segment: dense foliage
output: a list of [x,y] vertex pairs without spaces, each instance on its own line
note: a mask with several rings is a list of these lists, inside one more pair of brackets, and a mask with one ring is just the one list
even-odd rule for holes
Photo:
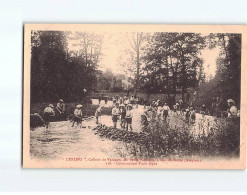
[[[92,90],[96,80],[95,69],[96,69],[99,52],[97,49],[93,50],[92,37],[86,37],[80,34],[77,34],[70,39],[75,39],[77,43],[80,43],[80,39],[87,40],[87,46],[82,44],[78,45],[79,49],[79,52],[69,51],[67,41],[68,38],[71,33],[60,31],[33,31],[31,39],[32,48],[31,53],[31,102],[35,102],[56,101],[61,98],[67,101],[71,101],[82,100],[86,94]],[[97,60],[95,60],[95,56],[97,56]],[[88,90],[86,93],[84,89]],[[92,44],[92,50],[90,47]]]

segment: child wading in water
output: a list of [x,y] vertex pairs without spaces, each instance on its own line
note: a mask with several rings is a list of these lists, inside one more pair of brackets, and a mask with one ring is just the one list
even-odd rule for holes
[[120,118],[121,116],[120,120],[120,124],[121,128],[125,129],[126,121],[126,110],[124,105],[122,103],[120,106]]
[[76,122],[78,127],[79,125],[81,129],[82,125],[82,109],[81,111],[82,106],[80,103],[78,106],[77,104],[75,111],[74,110],[73,122],[71,127],[74,127],[74,125]]
[[101,116],[102,106],[101,104],[96,110],[95,114],[96,120],[96,124],[100,123],[99,122],[99,117]]
[[117,128],[117,122],[119,114],[119,105],[120,104],[116,103],[112,110],[112,119],[114,128]]
[[53,109],[54,109],[54,106],[52,104],[48,104],[50,105],[44,109],[44,113],[43,116],[45,124],[46,129],[48,129],[50,122],[55,115],[55,113]]
[[132,105],[128,104],[130,105],[127,105],[126,118],[127,127],[126,125],[127,132],[128,131],[128,127],[130,127],[131,132],[132,130],[132,120],[133,116],[132,109]]

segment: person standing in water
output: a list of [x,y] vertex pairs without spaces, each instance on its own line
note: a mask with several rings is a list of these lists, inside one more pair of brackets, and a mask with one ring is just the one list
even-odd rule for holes
[[82,109],[81,111],[82,105],[80,104],[78,105],[77,105],[75,110],[74,113],[72,127],[74,127],[74,124],[77,123],[77,127],[79,124],[81,128],[82,118]]
[[46,129],[48,129],[51,121],[54,116],[55,116],[54,108],[53,104],[49,104],[49,106],[44,109],[43,117],[45,124]]
[[99,122],[99,117],[101,116],[102,106],[101,104],[96,110],[95,114],[96,120],[96,124],[100,123]]

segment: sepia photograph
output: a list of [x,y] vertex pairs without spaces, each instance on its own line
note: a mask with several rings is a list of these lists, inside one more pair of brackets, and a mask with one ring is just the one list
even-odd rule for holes
[[149,168],[154,169],[161,168],[184,169],[244,169],[246,165],[246,132],[241,124],[242,113],[241,78],[241,70],[243,73],[243,59],[246,55],[243,42],[246,35],[244,26],[234,26],[148,25],[139,25],[55,24],[24,24],[24,65],[23,118],[23,168]]

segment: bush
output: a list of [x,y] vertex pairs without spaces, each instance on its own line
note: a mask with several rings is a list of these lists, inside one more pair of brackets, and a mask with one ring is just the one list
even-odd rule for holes
[[[100,125],[94,129],[99,136],[128,143],[127,151],[136,158],[148,158],[171,157],[177,156],[182,157],[200,156],[201,157],[235,157],[239,156],[240,130],[239,121],[235,120],[227,120],[215,121],[215,125],[208,129],[200,129],[201,134],[197,136],[190,133],[190,126],[186,125],[178,128],[172,128],[169,123],[153,118],[145,129],[145,133],[129,132],[124,130],[116,129],[102,125]],[[202,125],[201,128],[207,128]]]

